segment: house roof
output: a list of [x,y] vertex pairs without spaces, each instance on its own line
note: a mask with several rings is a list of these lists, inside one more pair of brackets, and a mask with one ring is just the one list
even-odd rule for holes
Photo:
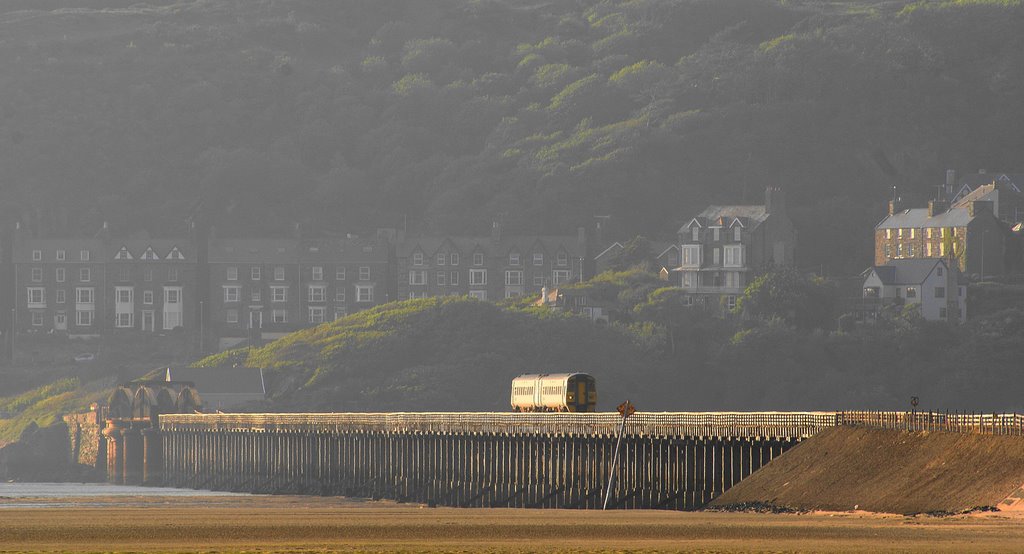
[[352,238],[327,238],[323,239],[305,239],[300,243],[299,258],[301,262],[385,262],[388,257],[388,249],[386,245],[370,239]]
[[621,243],[617,242],[610,243],[610,245],[595,256],[595,260],[603,258],[603,257],[613,255],[621,250],[625,247]]
[[265,387],[263,378],[262,369],[250,367],[198,368],[170,367],[165,370],[165,381],[190,381],[194,384],[201,397],[204,393],[219,394],[265,394]]
[[905,210],[888,216],[877,225],[875,229],[917,228],[958,227],[966,226],[975,218],[970,216],[968,208],[964,207],[955,207],[929,218],[928,208],[917,208]]
[[12,262],[32,262],[32,251],[37,250],[42,251],[42,261],[56,261],[56,250],[66,250],[66,262],[81,262],[79,251],[84,250],[90,250],[90,262],[95,263],[104,261],[104,240],[95,238],[28,238],[14,241],[12,250]]
[[524,235],[504,237],[496,242],[488,237],[454,237],[440,236],[411,238],[399,245],[395,252],[398,257],[409,257],[418,250],[429,256],[434,254],[447,244],[462,253],[467,254],[477,251],[482,251],[489,255],[502,256],[509,252],[514,251],[524,254],[539,252],[553,254],[563,249],[571,256],[580,256],[584,254],[584,247],[575,236],[543,236]]
[[[737,220],[747,229],[752,230],[768,219],[769,215],[764,205],[711,205],[694,218],[702,227],[715,226],[730,227]],[[690,227],[692,221],[679,229],[679,233],[685,233]]]
[[195,261],[190,240],[186,238],[171,238],[169,239],[128,239],[124,240],[112,239],[109,244],[109,248],[106,254],[109,259],[113,259],[124,246],[135,260],[139,260],[150,247],[161,260],[167,259],[168,254],[176,247],[186,261]]
[[934,270],[937,265],[941,264],[945,267],[944,262],[939,258],[920,258],[918,259],[906,259],[892,260],[886,265],[873,267],[872,269],[884,285],[915,285],[923,283]]
[[210,241],[208,257],[210,263],[251,263],[255,264],[296,263],[298,259],[299,242],[294,239],[256,239],[243,238],[239,239],[215,239]]

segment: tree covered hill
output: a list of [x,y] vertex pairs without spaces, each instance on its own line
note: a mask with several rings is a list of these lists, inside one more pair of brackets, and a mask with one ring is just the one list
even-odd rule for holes
[[493,217],[503,217],[508,228],[560,233],[591,222],[594,214],[609,214],[622,235],[668,236],[708,202],[758,203],[765,185],[785,186],[801,239],[799,262],[836,271],[857,271],[870,261],[870,227],[880,216],[892,184],[920,199],[932,193],[945,168],[1019,170],[1024,134],[1024,34],[1024,9],[1014,0],[966,1],[581,0],[573,3],[520,0],[472,0],[343,2],[240,0],[6,0],[0,3],[0,203],[3,215],[45,235],[93,232],[104,219],[123,232],[176,233],[188,216],[239,233],[283,232],[297,221],[326,231],[355,232],[407,223],[414,232],[479,233]]
[[627,398],[651,404],[669,405],[668,398],[679,386],[658,376],[659,365],[627,332],[593,325],[589,321],[540,308],[504,307],[463,297],[440,297],[391,303],[292,334],[259,348],[228,351],[202,360],[197,366],[243,364],[266,369],[273,411],[508,411],[511,378],[524,373],[554,373],[578,371],[593,374],[598,380],[602,406],[606,409]]

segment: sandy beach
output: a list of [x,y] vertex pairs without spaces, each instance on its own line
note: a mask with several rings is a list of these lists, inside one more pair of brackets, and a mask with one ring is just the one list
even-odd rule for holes
[[431,508],[387,502],[368,502],[338,498],[279,496],[124,497],[124,496],[81,498],[0,499],[0,551],[5,552],[591,552],[887,552],[928,552],[1017,551],[1024,542],[1024,520],[1014,514],[986,513],[939,518],[860,513],[773,514],[648,511],[595,511]]

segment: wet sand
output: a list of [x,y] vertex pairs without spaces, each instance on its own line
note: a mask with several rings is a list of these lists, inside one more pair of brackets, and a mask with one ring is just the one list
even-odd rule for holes
[[1024,517],[1000,513],[986,513],[952,517],[904,516],[856,513],[771,514],[649,511],[597,511],[430,508],[386,502],[366,502],[337,498],[281,496],[234,497],[144,497],[60,498],[60,507],[51,507],[56,499],[0,499],[0,552],[322,552],[333,551],[358,552],[635,552],[922,552],[1019,551],[1024,541]]

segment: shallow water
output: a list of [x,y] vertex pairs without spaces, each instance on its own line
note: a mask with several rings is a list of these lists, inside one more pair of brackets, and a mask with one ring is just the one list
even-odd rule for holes
[[[110,505],[109,499],[113,497],[135,498],[144,497],[179,497],[184,498],[222,496],[252,496],[246,494],[215,491],[157,487],[128,486],[103,483],[43,483],[21,482],[0,482],[0,508],[51,507]],[[89,502],[90,498],[97,499],[104,498],[104,502]],[[46,502],[46,499],[53,499],[53,502]]]

